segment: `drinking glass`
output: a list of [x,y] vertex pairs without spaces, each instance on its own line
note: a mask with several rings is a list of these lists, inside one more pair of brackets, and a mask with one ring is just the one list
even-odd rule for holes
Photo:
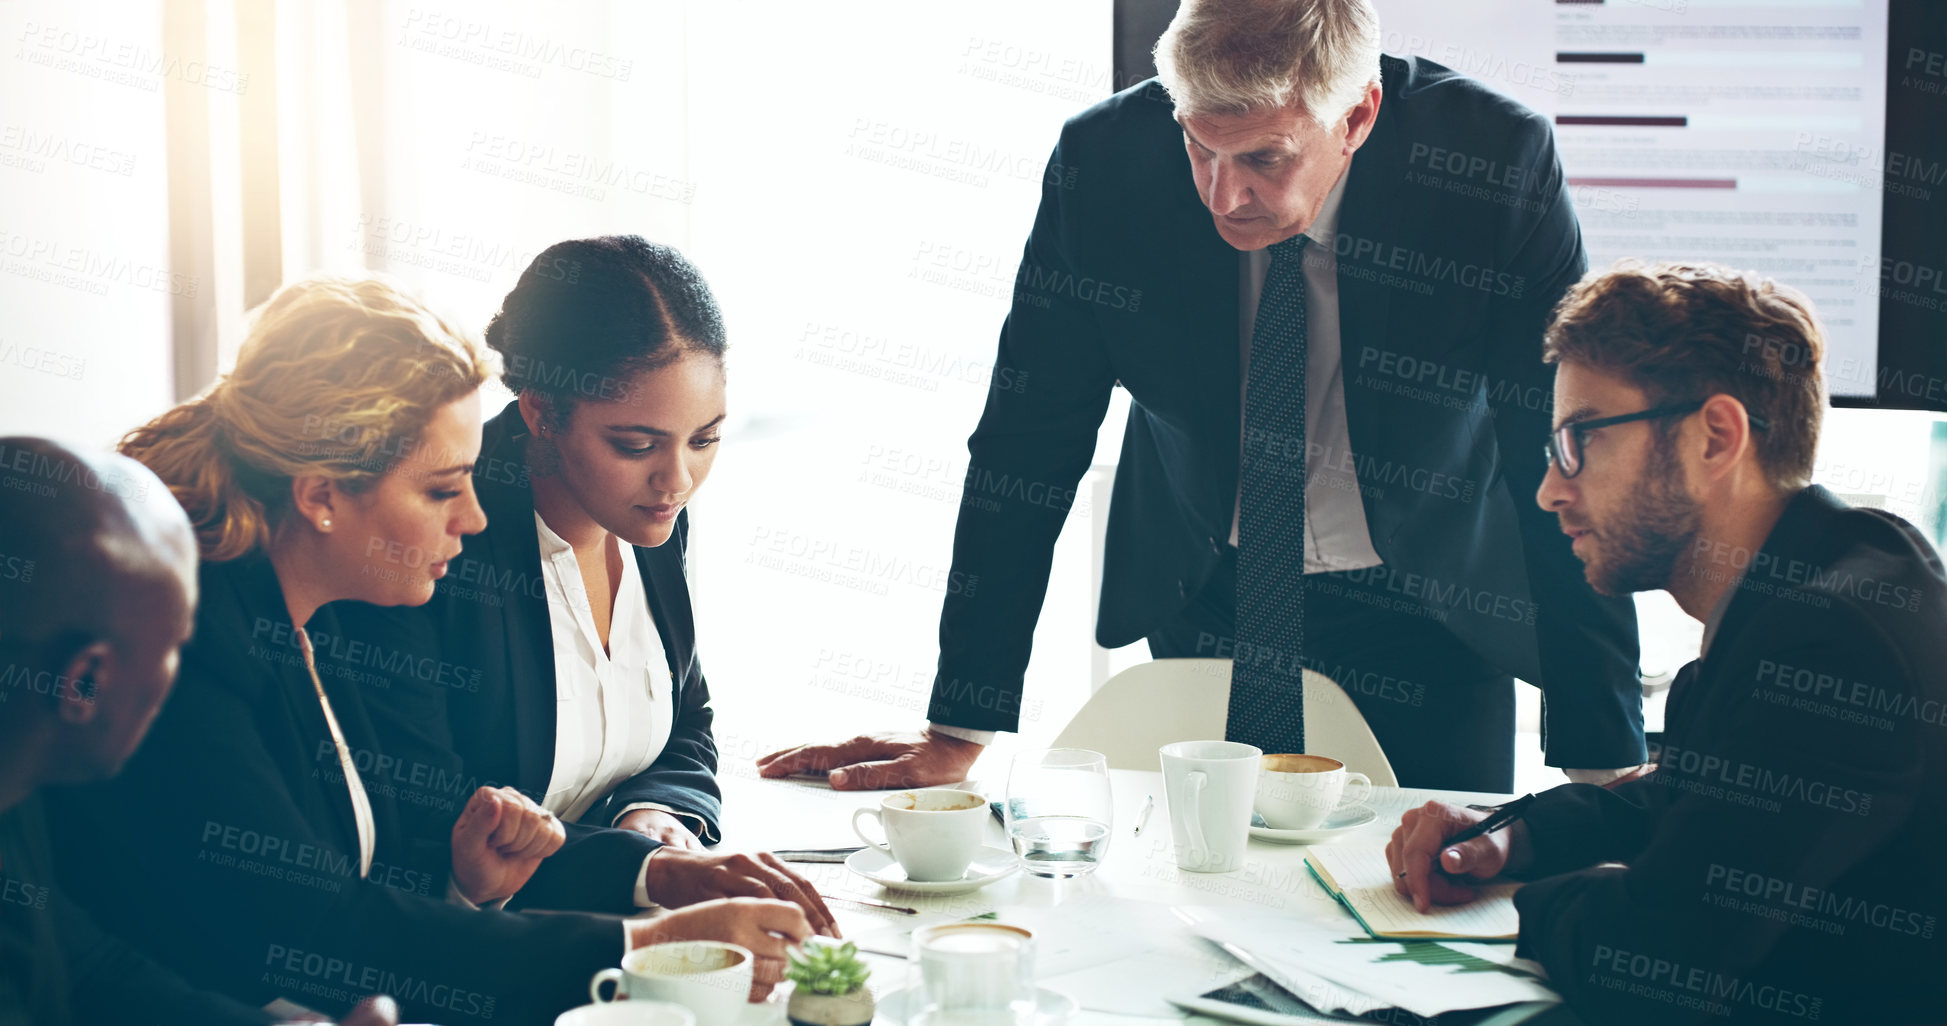
[[1086,749],[1060,748],[1023,752],[1013,757],[1007,781],[1004,820],[1005,830],[1025,872],[1046,877],[1073,877],[1093,872],[1108,849],[1114,812],[1106,756]]

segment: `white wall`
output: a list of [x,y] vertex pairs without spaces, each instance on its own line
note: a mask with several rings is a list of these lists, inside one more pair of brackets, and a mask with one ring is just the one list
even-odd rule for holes
[[192,74],[161,47],[161,3],[70,4],[49,1],[0,3],[0,253],[0,434],[35,433],[103,446],[170,403],[169,289],[210,287],[208,282],[172,280],[168,260],[162,94],[164,76]]

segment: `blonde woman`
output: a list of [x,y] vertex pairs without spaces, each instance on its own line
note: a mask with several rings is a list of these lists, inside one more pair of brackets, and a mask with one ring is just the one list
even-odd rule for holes
[[380,280],[315,279],[286,287],[260,313],[231,373],[208,392],[130,434],[121,449],[152,468],[188,510],[203,554],[195,638],[183,651],[178,687],[122,778],[80,793],[57,818],[57,842],[74,891],[133,940],[195,982],[259,1003],[283,999],[328,1012],[373,989],[395,994],[408,1021],[542,1022],[585,999],[588,978],[636,945],[664,939],[723,938],[772,956],[812,931],[797,907],[776,901],[714,901],[652,920],[625,922],[573,915],[530,917],[472,907],[506,899],[561,842],[561,824],[513,789],[479,788],[451,831],[450,864],[435,864],[408,842],[401,811],[383,789],[366,789],[359,767],[384,765],[366,695],[386,678],[353,672],[349,651],[385,665],[387,639],[343,632],[330,603],[424,604],[464,537],[486,526],[470,480],[482,439],[478,389],[489,371],[480,349],[415,302]]

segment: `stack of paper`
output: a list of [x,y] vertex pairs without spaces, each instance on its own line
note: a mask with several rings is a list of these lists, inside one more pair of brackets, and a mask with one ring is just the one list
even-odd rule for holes
[[1477,899],[1464,905],[1436,906],[1424,915],[1394,891],[1392,873],[1381,848],[1371,845],[1314,846],[1305,858],[1308,869],[1351,915],[1339,925],[1302,919],[1266,909],[1180,908],[1194,930],[1319,1010],[1355,1016],[1397,1007],[1423,1017],[1522,1002],[1557,1002],[1560,997],[1544,985],[1541,967],[1512,954],[1520,922],[1511,898],[1518,883],[1481,886]]
[[1457,1011],[1524,1002],[1556,1002],[1561,999],[1541,981],[1539,966],[1514,957],[1509,945],[1454,941],[1395,941],[1372,938],[1352,923],[1337,931],[1269,910],[1201,907],[1179,910],[1192,919],[1192,928],[1318,1010],[1356,1016],[1397,1007],[1427,1018]]

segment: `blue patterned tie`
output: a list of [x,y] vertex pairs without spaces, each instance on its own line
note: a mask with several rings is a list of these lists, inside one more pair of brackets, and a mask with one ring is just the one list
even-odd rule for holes
[[1300,655],[1303,649],[1304,547],[1307,334],[1302,256],[1307,237],[1300,235],[1270,246],[1271,258],[1254,324],[1246,382],[1236,592],[1236,642],[1226,728],[1227,739],[1254,745],[1268,753],[1304,751],[1303,697]]

